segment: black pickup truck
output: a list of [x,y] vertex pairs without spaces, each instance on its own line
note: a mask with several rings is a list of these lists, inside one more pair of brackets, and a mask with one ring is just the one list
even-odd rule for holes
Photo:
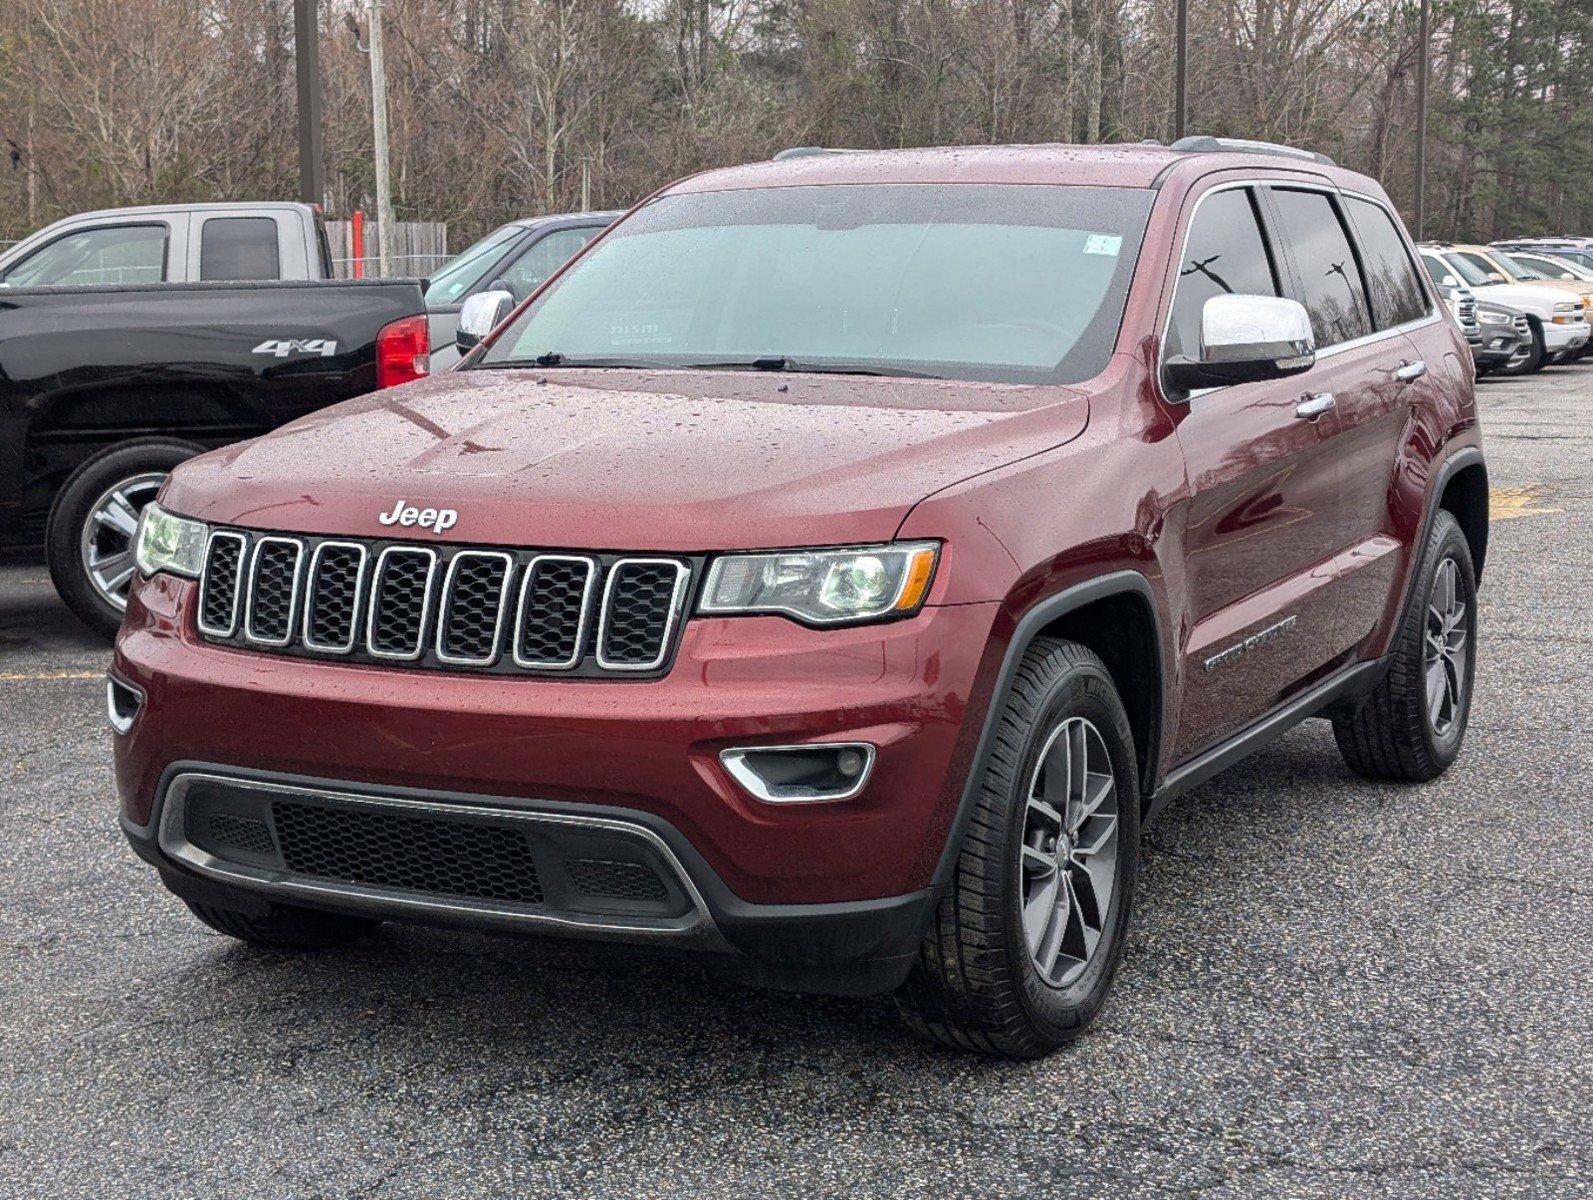
[[175,464],[201,451],[259,434],[314,409],[427,374],[429,348],[421,280],[383,280],[0,288],[0,548],[45,548],[52,577],[66,605],[93,628],[112,635],[120,622],[134,568],[131,542],[138,516]]

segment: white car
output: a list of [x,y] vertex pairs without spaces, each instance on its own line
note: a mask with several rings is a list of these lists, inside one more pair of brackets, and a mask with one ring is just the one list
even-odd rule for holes
[[1427,243],[1418,247],[1424,263],[1440,287],[1462,282],[1473,290],[1480,301],[1492,300],[1525,313],[1531,323],[1535,345],[1526,362],[1510,373],[1527,373],[1549,363],[1567,361],[1578,353],[1593,334],[1584,306],[1573,294],[1555,287],[1497,281],[1451,247]]

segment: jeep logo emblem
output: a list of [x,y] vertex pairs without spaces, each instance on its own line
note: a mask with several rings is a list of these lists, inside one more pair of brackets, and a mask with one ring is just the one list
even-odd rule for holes
[[458,519],[458,511],[447,508],[418,508],[400,499],[390,512],[381,514],[378,519],[383,526],[419,527],[432,530],[440,535],[454,526]]

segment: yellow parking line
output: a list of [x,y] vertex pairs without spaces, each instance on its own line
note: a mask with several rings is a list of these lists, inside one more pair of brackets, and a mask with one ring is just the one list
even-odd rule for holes
[[52,672],[24,673],[0,673],[0,683],[69,680],[102,680],[106,677],[104,671],[56,671]]
[[1537,498],[1537,488],[1533,486],[1515,488],[1500,488],[1490,489],[1490,519],[1497,521],[1532,515],[1539,515],[1562,512],[1558,507],[1534,507],[1533,503]]

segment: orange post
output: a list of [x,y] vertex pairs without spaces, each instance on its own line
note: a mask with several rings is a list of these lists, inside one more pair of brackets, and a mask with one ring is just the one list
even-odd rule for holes
[[363,211],[355,210],[352,215],[351,228],[353,261],[352,266],[352,277],[358,279],[364,277],[364,222]]

